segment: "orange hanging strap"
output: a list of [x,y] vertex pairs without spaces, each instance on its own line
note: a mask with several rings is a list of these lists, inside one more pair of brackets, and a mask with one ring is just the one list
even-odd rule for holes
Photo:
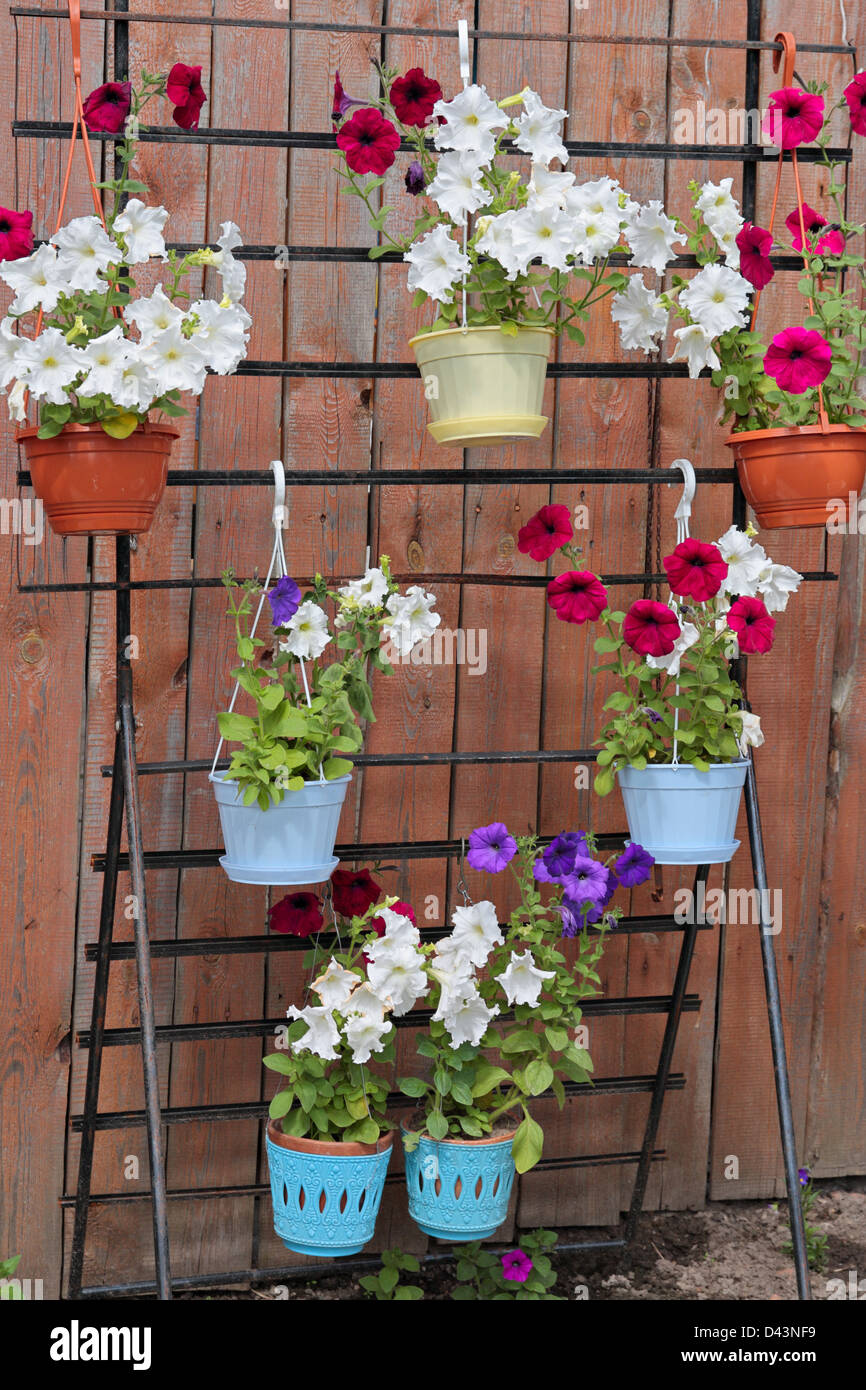
[[[796,41],[794,35],[787,31],[781,31],[775,35],[775,41],[783,46],[773,52],[773,70],[778,73],[782,57],[784,61],[782,83],[784,89],[793,85],[796,56]],[[791,162],[794,175],[804,266],[808,273],[808,257],[802,195],[796,149],[791,149]],[[768,230],[772,236],[777,210],[784,159],[784,150],[780,144],[777,171]],[[822,387],[818,385],[819,420],[822,432],[826,432],[829,427],[829,421],[825,407]],[[750,325],[751,332],[754,328],[762,291],[758,290],[755,296]],[[809,301],[810,315],[815,316],[814,302],[810,294]]]

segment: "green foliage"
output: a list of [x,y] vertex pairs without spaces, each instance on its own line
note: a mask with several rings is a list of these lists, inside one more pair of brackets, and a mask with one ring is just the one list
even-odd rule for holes
[[452,1294],[452,1299],[459,1301],[479,1300],[498,1301],[508,1300],[531,1301],[545,1300],[566,1301],[553,1292],[558,1279],[550,1258],[558,1239],[556,1233],[545,1229],[538,1229],[521,1236],[516,1248],[532,1261],[532,1267],[524,1282],[505,1278],[501,1254],[491,1251],[478,1242],[461,1246],[455,1270],[457,1285]]
[[[810,1177],[806,1184],[801,1184],[799,1196],[804,1220],[804,1232],[808,1267],[816,1271],[821,1271],[826,1265],[828,1236],[819,1232],[808,1219],[818,1194]],[[783,1246],[784,1253],[792,1257],[794,1253],[792,1241],[787,1241]]]
[[423,1291],[418,1285],[400,1283],[400,1273],[418,1273],[420,1268],[417,1258],[409,1254],[405,1254],[398,1249],[393,1249],[382,1253],[382,1267],[378,1274],[363,1276],[359,1282],[367,1294],[379,1301],[416,1301],[424,1297]]
[[[16,1255],[0,1262],[0,1280],[12,1279],[22,1256]],[[19,1287],[11,1286],[7,1287],[0,1287],[0,1300],[9,1301],[14,1301],[22,1299],[22,1293]]]

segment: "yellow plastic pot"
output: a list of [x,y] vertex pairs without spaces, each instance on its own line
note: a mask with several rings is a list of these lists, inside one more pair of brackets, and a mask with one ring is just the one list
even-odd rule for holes
[[536,327],[520,327],[516,336],[508,336],[497,327],[459,327],[415,336],[409,340],[422,375],[430,412],[428,429],[438,443],[461,447],[482,446],[540,437],[548,419],[541,413],[547,364],[553,337],[551,329]]

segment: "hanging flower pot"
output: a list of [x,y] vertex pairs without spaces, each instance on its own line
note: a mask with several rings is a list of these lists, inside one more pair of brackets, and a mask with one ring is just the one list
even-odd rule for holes
[[733,452],[744,493],[761,527],[769,529],[788,527],[825,527],[829,516],[829,503],[842,499],[847,506],[850,493],[858,497],[866,475],[866,430],[841,424],[830,424],[824,430],[818,425],[741,432],[733,434],[725,441]]
[[739,847],[735,832],[742,788],[746,778],[748,759],[742,759],[726,764],[712,764],[706,772],[684,763],[651,766],[641,769],[628,766],[619,768],[617,775],[623,798],[631,839],[636,841],[660,864],[689,865],[727,863]]
[[539,438],[548,422],[542,411],[547,362],[553,338],[552,330],[539,327],[520,327],[512,337],[495,327],[459,327],[418,335],[409,340],[422,375],[431,418],[427,428],[438,443],[461,447],[493,445],[523,438]]
[[241,789],[227,774],[217,772],[210,775],[219,811],[226,854],[219,860],[228,877],[234,882],[271,885],[312,884],[328,881],[339,860],[333,854],[340,815],[351,778],[349,774],[330,781],[309,782],[297,790],[284,790],[282,801],[263,810],[256,802],[245,806]]
[[149,529],[157,506],[164,492],[169,454],[179,431],[166,425],[141,424],[125,439],[115,439],[98,424],[67,424],[57,435],[40,439],[36,427],[19,431],[17,437],[28,465],[34,490],[56,535],[145,533]]
[[421,1135],[415,1148],[407,1149],[404,1129],[405,1170],[410,1214],[422,1231],[436,1238],[458,1242],[469,1242],[490,1238],[505,1221],[516,1169],[512,1153],[515,1129],[503,1135],[475,1140],[448,1139],[440,1141]]
[[267,1128],[267,1147],[275,1230],[290,1251],[310,1256],[333,1257],[357,1254],[372,1239],[392,1150],[393,1134],[383,1134],[376,1145],[357,1142],[333,1142],[286,1135],[273,1119]]

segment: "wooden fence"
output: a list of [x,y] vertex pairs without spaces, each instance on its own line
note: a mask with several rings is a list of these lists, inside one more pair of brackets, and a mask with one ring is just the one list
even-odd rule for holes
[[[663,488],[557,485],[556,466],[663,467],[683,455],[704,466],[729,463],[708,381],[570,378],[548,383],[549,431],[537,445],[461,452],[436,447],[425,433],[425,404],[418,380],[238,377],[208,381],[198,421],[186,421],[172,466],[260,468],[279,454],[288,470],[453,467],[455,487],[293,487],[288,559],[295,573],[352,574],[383,550],[401,572],[532,573],[516,549],[517,528],[546,500],[587,504],[586,560],[594,570],[624,573],[656,568],[673,535],[674,494]],[[10,537],[2,619],[4,858],[0,944],[0,1256],[22,1251],[21,1273],[59,1291],[67,1229],[58,1199],[74,1188],[78,1145],[66,1122],[82,1108],[86,1059],[75,1034],[88,1026],[93,970],[83,953],[96,934],[101,881],[90,860],[104,848],[114,716],[113,596],[19,593],[18,584],[113,578],[113,542]],[[866,906],[863,883],[866,656],[860,641],[862,590],[858,537],[830,540],[826,561],[841,582],[805,584],[780,621],[773,656],[753,661],[749,686],[768,738],[757,759],[771,887],[782,891],[783,921],[777,940],[800,1155],[819,1176],[866,1172]],[[184,15],[442,28],[465,16],[479,28],[525,34],[524,41],[478,41],[477,77],[499,96],[532,84],[548,104],[568,107],[570,138],[651,144],[669,141],[680,111],[741,110],[746,79],[742,48],[533,42],[538,33],[693,39],[744,37],[746,0],[478,0],[302,0],[280,8],[247,0],[184,0]],[[540,589],[438,584],[443,626],[486,633],[487,674],[452,665],[406,666],[380,688],[370,752],[584,748],[593,741],[601,699],[586,635],[549,619]],[[784,1191],[756,927],[701,932],[690,985],[703,1007],[684,1016],[675,1062],[688,1084],[667,1098],[660,1140],[669,1157],[653,1171],[647,1206],[694,1209],[710,1199],[764,1198]],[[450,91],[459,84],[456,41],[430,37],[132,22],[129,69],[163,71],[175,60],[202,64],[208,96],[202,127],[328,131],[334,69],[352,95],[373,92],[372,56],[402,69],[420,63]],[[371,239],[358,200],[341,197],[329,151],[256,146],[144,144],[138,164],[154,199],[171,209],[170,239],[202,244],[233,217],[250,245],[367,246]],[[513,828],[622,830],[622,808],[576,786],[572,765],[527,763],[368,769],[356,778],[339,838],[371,842],[445,839],[499,818]],[[403,361],[415,322],[399,264],[250,261],[253,360]],[[133,594],[140,759],[206,758],[230,684],[231,637],[219,589]],[[16,15],[0,12],[0,76],[6,96],[0,150],[0,203],[34,209],[37,235],[52,230],[63,143],[10,137],[10,119],[70,119],[71,79],[66,21]],[[268,545],[269,503],[260,488],[172,488],[133,560],[137,579],[252,571]],[[289,955],[187,957],[154,966],[159,1024],[279,1016],[296,995],[299,971]],[[283,1262],[265,1204],[241,1197],[170,1203],[173,1272],[190,1273]],[[259,933],[266,928],[267,890],[234,886],[215,868],[149,874],[153,939]],[[172,1106],[258,1100],[268,1093],[259,1038],[160,1047],[162,1101]],[[166,1141],[170,1188],[261,1182],[259,1122],[173,1125]],[[604,1224],[618,1220],[633,1170],[605,1168],[524,1177],[514,1212],[519,1226]],[[212,847],[220,833],[205,775],[142,778],[145,848]],[[92,1208],[85,1284],[147,1276],[153,1269],[149,1204],[142,1201]],[[548,1152],[635,1148],[646,1116],[646,1096],[580,1098],[548,1116]],[[579,160],[580,178],[612,172],[631,193],[686,215],[689,178],[742,177],[739,163],[629,158]],[[605,994],[669,994],[679,941],[646,933],[611,941],[602,966]],[[590,1045],[601,1076],[653,1071],[664,1020],[648,1016],[594,1021]],[[93,1192],[132,1192],[149,1186],[143,1128],[98,1133]],[[789,28],[813,44],[843,40],[843,10],[829,0],[764,0],[763,38]],[[436,898],[441,922],[454,906],[455,884],[443,860],[396,862],[386,885],[417,904]],[[141,1106],[141,1066],[136,1048],[109,1048],[104,1058],[101,1110]],[[774,558],[806,571],[825,568],[824,534],[804,531],[766,536]],[[113,25],[84,21],[84,91],[111,75]],[[729,487],[700,489],[692,530],[714,540],[730,522]],[[377,1241],[419,1249],[400,1189],[388,1189]],[[108,1027],[136,1023],[134,965],[112,966]],[[855,70],[850,58],[803,53],[797,71],[841,90]],[[620,359],[617,335],[600,315],[585,349],[559,345],[560,358]],[[636,889],[630,911],[669,911],[682,877],[666,869],[663,900]],[[795,280],[780,273],[764,299],[769,323],[791,307]],[[16,497],[17,447],[2,420],[3,497]],[[866,16],[849,2],[846,39],[866,52]],[[853,162],[851,209],[864,211],[864,153]],[[510,484],[509,469],[550,468],[544,484]],[[461,467],[490,468],[491,485],[460,485]],[[760,169],[758,220],[766,219],[772,173]],[[804,170],[807,201],[822,197],[822,174]],[[121,879],[116,938],[131,939]],[[165,14],[163,0],[133,0],[134,14]],[[746,850],[734,862],[733,886],[749,883]],[[774,84],[768,53],[762,57],[762,106]],[[77,181],[70,212],[88,211],[86,188]],[[397,169],[384,192],[401,197]]]

